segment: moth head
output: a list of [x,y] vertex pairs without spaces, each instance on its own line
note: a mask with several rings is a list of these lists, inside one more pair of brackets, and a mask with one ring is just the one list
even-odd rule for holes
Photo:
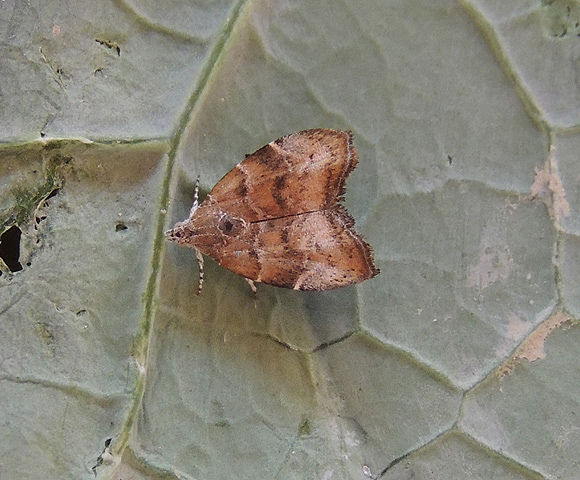
[[190,222],[186,220],[187,221],[177,223],[173,228],[165,232],[166,238],[168,241],[172,241],[177,243],[181,245],[186,245],[191,244],[191,240],[194,236],[194,233],[190,225]]
[[183,222],[177,223],[174,228],[166,232],[166,236],[167,240],[176,242],[181,245],[195,247],[202,247],[202,252],[204,246],[213,246],[220,243],[228,243],[230,239],[234,239],[244,231],[247,226],[247,222],[240,218],[226,213],[210,205],[202,205],[195,211],[191,217]]

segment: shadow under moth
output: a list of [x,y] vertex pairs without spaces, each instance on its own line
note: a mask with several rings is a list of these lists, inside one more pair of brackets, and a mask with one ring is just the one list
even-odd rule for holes
[[203,284],[203,254],[208,255],[224,267],[246,278],[255,293],[254,282],[261,282],[280,287],[302,290],[322,291],[343,287],[370,279],[380,272],[374,265],[372,248],[354,229],[354,220],[342,205],[346,179],[359,161],[351,132],[317,128],[295,133],[279,138],[258,150],[239,163],[216,184],[202,204],[198,205],[198,187],[189,218],[177,224],[166,233],[168,240],[194,248],[199,265],[199,294]]

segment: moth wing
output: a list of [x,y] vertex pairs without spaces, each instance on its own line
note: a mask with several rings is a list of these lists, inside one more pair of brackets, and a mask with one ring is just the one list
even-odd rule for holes
[[218,260],[222,266],[249,279],[277,286],[302,290],[327,290],[361,282],[378,274],[379,270],[374,266],[372,249],[353,228],[353,220],[343,208],[336,206],[335,208],[305,214],[290,218],[286,217],[253,223],[244,242],[248,246],[247,250],[239,249],[237,254],[225,256]]
[[287,216],[296,215],[331,208],[341,200],[346,179],[358,162],[358,154],[353,144],[351,132],[326,129],[313,129],[292,134],[281,138],[263,147],[238,164],[216,184],[208,196],[208,202],[221,205],[222,210],[252,222]]

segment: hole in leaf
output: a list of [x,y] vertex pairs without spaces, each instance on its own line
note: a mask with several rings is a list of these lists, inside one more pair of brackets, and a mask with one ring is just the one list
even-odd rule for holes
[[13,225],[0,236],[0,256],[11,272],[21,271],[23,268],[19,261],[20,253],[20,248],[21,230],[17,226]]
[[58,194],[60,189],[59,188],[55,188],[55,189],[51,191],[51,192],[45,199],[45,201],[49,200],[49,199],[54,197]]
[[115,227],[115,229],[117,232],[127,230],[128,227],[123,223],[117,223]]

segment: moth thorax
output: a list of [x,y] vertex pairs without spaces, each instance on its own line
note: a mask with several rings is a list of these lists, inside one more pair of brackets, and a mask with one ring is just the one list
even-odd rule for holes
[[224,235],[229,236],[237,236],[245,227],[246,222],[239,218],[231,216],[227,214],[223,214],[220,219],[218,224],[218,228]]

